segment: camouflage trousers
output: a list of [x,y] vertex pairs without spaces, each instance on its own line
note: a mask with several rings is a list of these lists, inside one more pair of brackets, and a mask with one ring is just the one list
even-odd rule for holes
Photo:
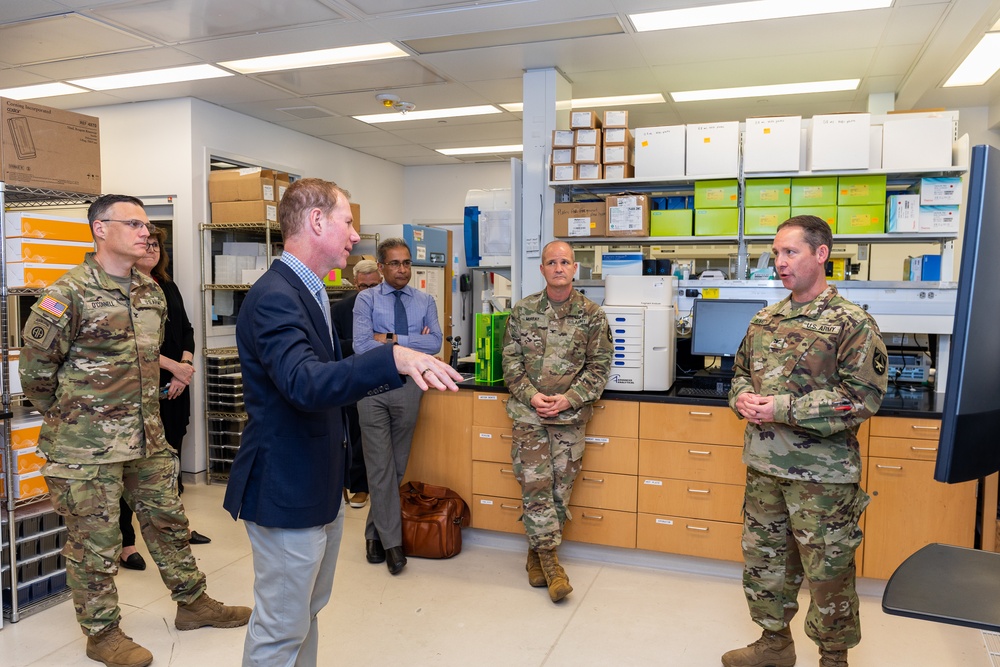
[[580,470],[585,447],[584,436],[586,424],[540,425],[515,421],[513,427],[512,461],[514,474],[522,488],[523,508],[522,519],[530,547],[534,549],[553,549],[561,543],[563,526],[571,518],[569,506],[574,482]]
[[206,576],[199,571],[189,545],[189,525],[176,487],[178,458],[172,451],[166,450],[152,456],[125,462],[93,465],[48,463],[43,469],[55,511],[65,517],[68,535],[63,552],[66,559],[68,585],[71,589],[77,618],[85,634],[94,635],[119,621],[121,613],[114,577],[118,572],[122,538],[119,526],[119,498],[123,495],[134,510],[145,542],[174,601],[182,603],[192,602],[205,591]]
[[805,578],[811,596],[805,623],[806,634],[823,650],[846,650],[860,643],[859,601],[855,589],[855,553],[863,537],[857,522],[871,498],[856,484],[807,482],[778,478],[748,468],[745,499],[745,515],[742,545],[745,562],[743,584],[752,619],[763,628],[774,631],[787,627],[798,609],[798,592]]

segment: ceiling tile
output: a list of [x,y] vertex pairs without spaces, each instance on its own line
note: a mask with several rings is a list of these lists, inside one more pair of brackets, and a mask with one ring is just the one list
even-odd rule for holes
[[290,129],[317,136],[322,136],[347,133],[357,131],[370,131],[368,125],[349,117],[330,118],[309,120],[303,120],[273,121]]
[[72,59],[26,66],[23,69],[56,80],[63,80],[167,68],[201,63],[201,61],[170,47],[156,47],[121,53],[83,58]]
[[361,133],[355,132],[333,134],[331,135],[321,135],[321,138],[346,147],[354,149],[366,149],[373,147],[389,146],[393,145],[397,146],[401,144],[402,140],[398,137],[382,130],[373,130],[375,131]]
[[514,4],[521,4],[526,0],[351,0],[347,3],[369,16],[382,16],[390,14],[416,14],[448,9],[477,8],[491,5]]
[[50,0],[7,0],[0,4],[0,23],[11,23],[28,19],[52,15],[66,12],[66,7],[61,3],[54,2]]
[[873,58],[867,76],[904,75],[909,71],[911,64],[919,55],[921,44],[910,44],[908,45],[886,46],[881,47]]
[[0,25],[0,61],[21,65],[124,51],[152,46],[152,42],[128,34],[77,14],[66,14],[6,25]]
[[266,32],[178,45],[179,49],[211,62],[218,62],[263,56],[277,55],[292,52],[300,52],[386,41],[385,37],[366,25],[353,22],[337,22],[313,26],[306,26]]
[[254,76],[299,95],[312,96],[340,92],[368,90],[373,91],[391,88],[400,88],[440,83],[444,80],[413,59],[395,59],[387,61],[380,61],[328,67],[323,67],[259,74]]
[[417,110],[463,107],[489,104],[489,99],[477,94],[466,86],[447,82],[416,87],[380,89],[376,91],[368,90],[361,92],[343,93],[335,95],[319,95],[308,98],[343,115],[357,115],[379,113],[386,110],[380,101],[376,101],[376,94],[385,93],[397,95],[401,100],[414,103]]
[[923,44],[937,27],[948,7],[946,3],[937,4],[927,4],[909,7],[898,7],[893,10],[892,19],[886,26],[885,32],[882,37],[882,44],[889,46],[905,44]]
[[485,124],[467,124],[459,125],[450,123],[432,127],[408,128],[391,128],[391,133],[413,143],[433,145],[435,148],[490,144],[500,141],[504,143],[521,143],[522,132],[520,120],[499,123]]
[[443,155],[439,153],[434,153],[426,157],[411,157],[383,158],[402,166],[425,166],[448,165],[461,164],[462,161],[453,157]]

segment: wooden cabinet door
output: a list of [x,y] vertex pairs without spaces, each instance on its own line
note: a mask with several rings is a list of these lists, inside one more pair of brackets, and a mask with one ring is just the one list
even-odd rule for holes
[[670,553],[743,562],[741,542],[742,532],[742,524],[737,524],[680,517],[641,513],[637,515],[636,544],[637,548]]
[[639,437],[643,439],[651,439],[737,446],[743,446],[746,422],[739,419],[728,407],[674,404],[641,403],[639,413]]
[[883,417],[875,416],[869,420],[871,436],[910,438],[929,440],[939,440],[941,420],[895,417]]
[[572,519],[566,523],[563,535],[566,540],[629,548],[636,548],[636,514],[632,512],[624,512],[606,509],[597,509],[570,504]]
[[586,435],[585,440],[585,451],[582,463],[583,470],[597,471],[633,475],[637,473],[638,459],[638,440],[634,438],[600,436]]
[[636,512],[636,496],[637,492],[635,476],[601,472],[581,471],[578,475],[574,484],[571,500],[571,504],[595,508],[602,508],[630,512]]
[[735,485],[745,485],[746,467],[742,462],[742,449],[725,445],[693,444],[677,442],[665,442],[653,440],[640,440],[639,459],[639,474],[654,477],[713,482]]
[[511,464],[511,457],[512,441],[511,428],[488,427],[473,425],[472,430],[472,456],[473,460],[497,462]]
[[418,418],[411,444],[411,452],[404,481],[413,480],[451,488],[467,502],[472,498],[472,447],[471,430],[472,397],[469,391],[449,392],[428,391],[422,397]]
[[634,401],[600,400],[593,405],[593,415],[586,428],[587,435],[617,436],[634,438],[638,436],[639,408],[639,403]]
[[522,513],[522,506],[521,501],[503,497],[475,494],[471,506],[471,525],[475,528],[519,534],[524,535],[523,523],[519,520]]
[[475,391],[473,396],[472,415],[472,423],[476,425],[511,428],[512,422],[506,411],[506,404],[510,397],[508,393],[498,392],[485,392]]

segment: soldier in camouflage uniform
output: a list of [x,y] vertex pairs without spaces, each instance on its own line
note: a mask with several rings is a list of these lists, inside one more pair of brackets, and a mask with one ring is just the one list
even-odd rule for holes
[[743,541],[745,564],[743,581],[752,619],[764,629],[761,639],[746,648],[727,652],[721,659],[726,667],[789,667],[796,662],[789,625],[798,608],[797,595],[804,578],[812,596],[805,621],[806,634],[820,647],[820,667],[847,667],[847,650],[861,641],[854,557],[863,535],[857,523],[870,498],[859,486],[861,467],[857,430],[879,408],[887,386],[887,355],[878,327],[864,310],[840,296],[835,286],[826,284],[825,265],[833,241],[828,223],[813,216],[796,216],[779,225],[774,244],[776,270],[791,296],[755,315],[735,360],[735,374],[729,398],[733,411],[750,422],[746,428],[743,461],[748,464]]
[[119,500],[123,493],[136,512],[144,539],[178,608],[175,626],[182,631],[204,626],[235,627],[248,622],[249,607],[225,607],[205,594],[206,581],[190,551],[188,524],[176,487],[177,457],[165,440],[159,413],[159,351],[166,311],[166,299],[156,283],[132,267],[145,253],[151,226],[138,198],[110,194],[97,199],[87,211],[97,250],[48,288],[32,308],[24,330],[20,372],[25,395],[44,416],[38,447],[48,460],[43,468],[55,511],[66,518],[68,538],[64,551],[77,619],[88,638],[87,656],[112,665],[149,665],[152,653],[132,641],[119,629],[120,611],[114,579],[120,555]]
[[556,240],[543,248],[541,269],[547,289],[522,299],[512,310],[506,329],[503,354],[504,379],[512,397],[507,402],[507,413],[514,420],[512,454],[514,474],[521,485],[523,498],[523,521],[529,544],[527,568],[531,586],[547,586],[552,602],[559,602],[573,590],[556,555],[566,521],[570,519],[569,505],[572,489],[584,452],[584,430],[593,412],[592,405],[601,395],[609,377],[612,348],[607,318],[599,307],[573,288],[572,281],[577,267],[571,246]]

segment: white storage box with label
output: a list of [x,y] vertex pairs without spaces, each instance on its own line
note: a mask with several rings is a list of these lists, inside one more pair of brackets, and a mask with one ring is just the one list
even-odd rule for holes
[[771,172],[800,171],[801,116],[747,118],[744,139],[744,172]]
[[959,177],[933,177],[929,178],[921,178],[918,184],[919,197],[921,205],[943,206],[959,206],[962,202],[962,183]]
[[951,118],[937,117],[909,117],[903,115],[888,117],[883,125],[882,167],[887,170],[936,169],[947,169],[952,167],[953,122]]
[[891,233],[911,233],[919,231],[919,195],[893,195],[888,198],[886,208],[886,232]]
[[739,121],[704,124],[690,124],[686,126],[686,144],[687,150],[685,175],[690,176],[736,177],[738,172],[739,156]]
[[923,233],[946,234],[959,233],[959,206],[920,206],[918,232]]
[[634,152],[635,178],[648,179],[681,177],[685,175],[685,148],[686,127],[682,125],[639,128],[635,129],[635,148]]
[[871,117],[869,113],[857,113],[855,114],[835,114],[814,116],[811,123],[808,156],[808,168],[813,171],[823,170],[870,169],[871,153],[870,145],[871,141]]
[[642,276],[642,261],[643,257],[641,252],[637,253],[604,253],[602,256],[602,275],[605,279],[610,275],[621,275]]
[[4,214],[4,225],[7,238],[21,237],[86,242],[94,242],[88,220],[84,218],[65,217],[25,211],[9,211]]

